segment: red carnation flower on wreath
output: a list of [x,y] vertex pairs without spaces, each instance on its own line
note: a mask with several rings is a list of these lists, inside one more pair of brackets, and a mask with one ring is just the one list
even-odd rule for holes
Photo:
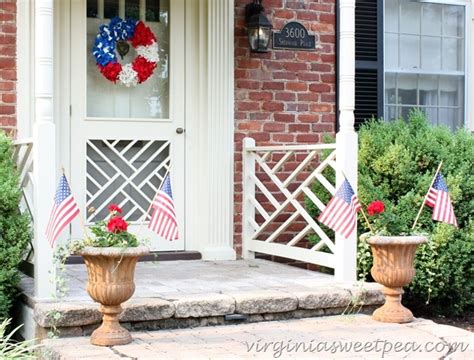
[[150,45],[154,42],[156,42],[156,39],[152,31],[141,21],[139,21],[136,26],[133,38],[132,39],[132,45],[135,49],[138,46],[145,46]]
[[137,71],[138,82],[141,83],[148,79],[153,73],[153,72],[156,67],[156,63],[150,62],[143,57],[139,56],[133,61],[132,66],[133,70]]
[[104,66],[103,66],[99,64],[99,68],[104,77],[111,81],[116,82],[118,78],[118,76],[122,69],[122,67],[120,63],[113,63],[111,62]]
[[107,226],[108,231],[115,234],[127,231],[128,225],[126,221],[121,217],[113,217],[108,221]]
[[367,209],[369,216],[374,216],[372,215],[383,213],[384,211],[384,203],[381,201],[374,201],[368,205]]
[[113,203],[108,206],[108,210],[111,212],[116,212],[121,214],[122,213],[122,209],[116,204],[113,204]]

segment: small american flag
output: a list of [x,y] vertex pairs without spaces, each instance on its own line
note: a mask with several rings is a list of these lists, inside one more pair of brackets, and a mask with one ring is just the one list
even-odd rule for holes
[[54,203],[46,231],[46,236],[51,247],[53,247],[56,240],[64,228],[69,225],[72,221],[79,213],[79,208],[70,190],[70,188],[64,173],[60,178],[54,199]]
[[438,173],[432,186],[429,190],[425,203],[429,206],[433,208],[433,212],[432,219],[454,225],[454,226],[458,226],[457,222],[451,202],[446,183],[441,173]]
[[148,227],[150,229],[167,240],[177,240],[179,237],[178,227],[171,187],[170,178],[168,174],[163,181],[163,184],[161,188],[157,193],[152,204],[153,212]]
[[358,198],[355,194],[349,182],[345,179],[344,181],[333,197],[318,218],[319,221],[343,236],[347,239],[356,228],[356,214],[361,208]]

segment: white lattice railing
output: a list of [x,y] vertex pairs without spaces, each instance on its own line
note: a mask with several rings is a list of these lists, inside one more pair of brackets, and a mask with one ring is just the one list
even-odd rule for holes
[[23,212],[27,212],[33,222],[33,207],[34,209],[33,198],[34,185],[33,178],[33,140],[30,138],[15,141],[14,146],[13,159],[16,165],[19,176],[19,180],[22,193],[22,199],[20,205],[20,210]]
[[[19,182],[22,194],[22,197],[19,205],[21,213],[26,213],[30,217],[32,224],[34,221],[34,192],[33,167],[33,139],[29,138],[14,141],[14,145],[13,160],[16,165],[19,176]],[[26,256],[26,260],[31,260],[33,253],[33,246],[30,242],[30,248]]]
[[[308,200],[321,212],[326,205],[312,191],[315,182],[319,182],[332,196],[335,191],[335,186],[323,173],[326,168],[331,167],[336,174],[336,144],[295,145],[281,146],[256,146],[253,139],[245,138],[243,150],[244,171],[243,186],[243,257],[252,258],[255,252],[284,257],[336,269],[337,251],[333,234],[328,235],[308,210]],[[323,149],[331,153],[320,162],[320,155]]]

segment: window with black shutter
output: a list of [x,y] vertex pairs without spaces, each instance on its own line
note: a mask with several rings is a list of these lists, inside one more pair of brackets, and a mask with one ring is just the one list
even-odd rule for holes
[[355,17],[355,119],[356,129],[367,119],[383,116],[383,80],[384,76],[383,67],[383,0],[356,0]]

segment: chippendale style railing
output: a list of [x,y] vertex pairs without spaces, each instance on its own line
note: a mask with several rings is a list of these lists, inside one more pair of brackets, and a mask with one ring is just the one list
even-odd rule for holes
[[[340,176],[336,159],[336,144],[283,145],[279,146],[257,146],[252,138],[245,138],[243,145],[243,253],[244,258],[253,258],[256,252],[297,260],[335,269],[344,262],[337,258],[344,256],[344,246],[336,246],[336,241],[344,241],[340,239],[336,239],[332,233],[328,234],[318,222],[314,215],[310,213],[309,208],[324,210],[326,205],[312,190],[316,181],[332,196],[335,192],[335,184],[328,180],[325,170],[331,168]],[[321,161],[321,154],[325,150],[325,157]]]

